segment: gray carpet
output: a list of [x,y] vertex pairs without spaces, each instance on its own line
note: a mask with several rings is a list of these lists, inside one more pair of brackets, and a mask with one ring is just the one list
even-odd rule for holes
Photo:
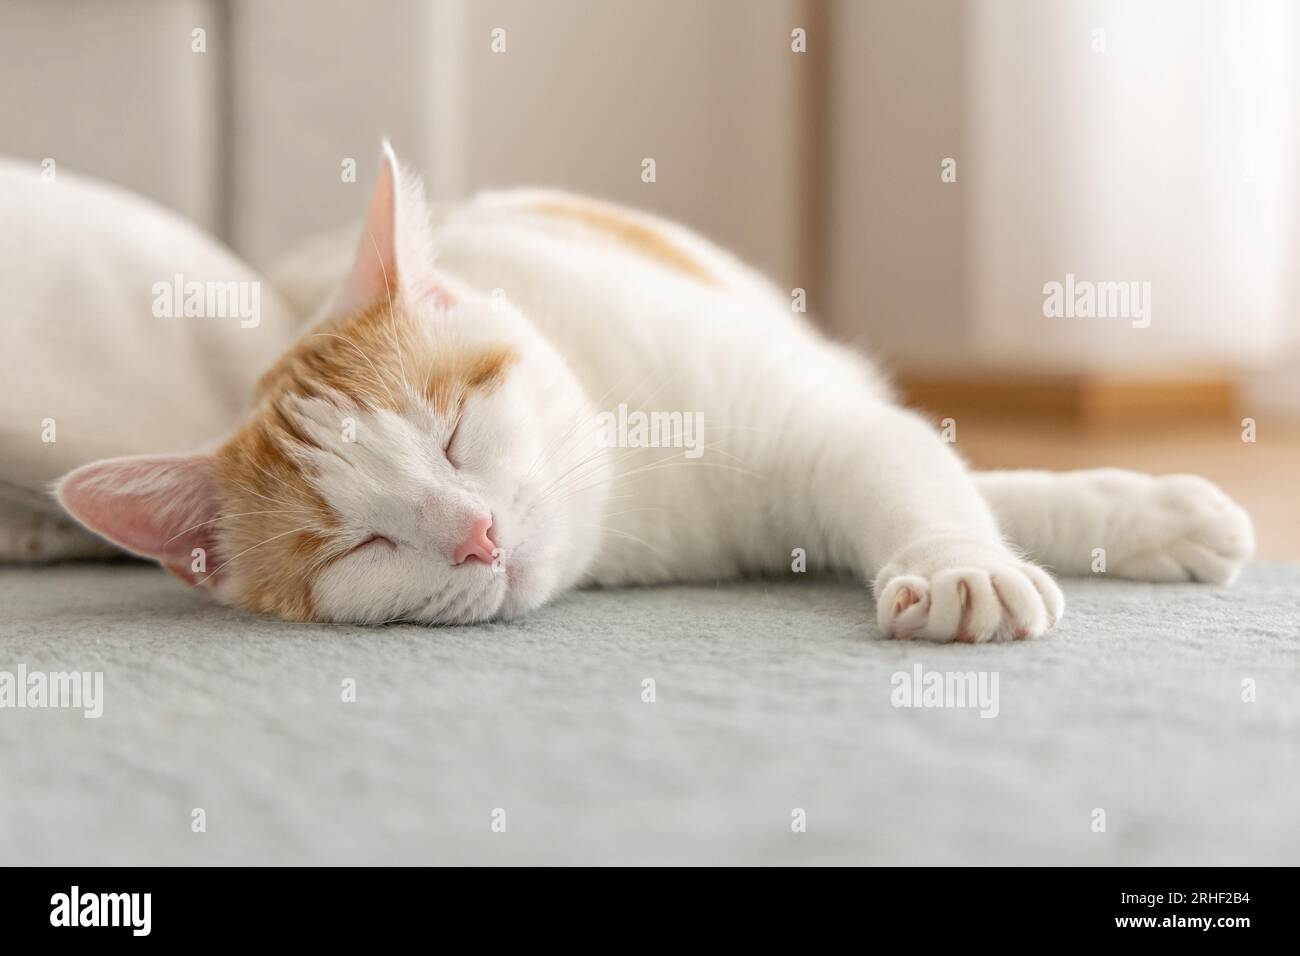
[[[1051,637],[1035,643],[975,647],[886,642],[878,638],[865,588],[817,580],[577,594],[516,624],[451,629],[291,626],[209,606],[155,569],[122,565],[0,570],[0,670],[103,671],[105,712],[97,721],[72,710],[0,709],[0,861],[38,864],[329,863],[873,863],[1300,864],[1300,567],[1259,564],[1233,590],[1092,580],[1066,582],[1067,618]],[[937,671],[998,671],[999,714],[986,720],[970,709],[908,709],[891,706],[891,675],[917,664]],[[207,832],[191,832],[192,809],[205,810]],[[791,832],[793,809],[806,811],[806,833]],[[1257,701],[1242,702],[1242,680],[1255,680]],[[1091,830],[1095,807],[1106,811],[1106,832]],[[655,703],[641,701],[644,678],[655,680]],[[356,680],[356,703],[340,700],[347,678]],[[505,833],[491,830],[496,808],[505,810]]]

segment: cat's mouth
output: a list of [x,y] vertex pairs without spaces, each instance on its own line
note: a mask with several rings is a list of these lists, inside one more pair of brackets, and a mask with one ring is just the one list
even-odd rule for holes
[[497,618],[513,587],[510,569],[515,565],[504,556],[497,559],[490,565],[478,565],[471,569],[465,569],[464,582],[459,597],[447,607],[426,606],[423,615],[424,619],[443,624],[469,624],[482,622]]
[[506,585],[508,589],[517,586],[524,573],[520,565],[514,561],[507,562],[502,562],[500,573],[504,575]]

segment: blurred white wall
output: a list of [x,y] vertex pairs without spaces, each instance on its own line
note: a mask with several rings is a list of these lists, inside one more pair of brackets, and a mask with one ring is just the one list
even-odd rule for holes
[[[791,286],[805,287],[812,310],[843,338],[868,342],[903,367],[1088,368],[1273,364],[1300,347],[1300,195],[1294,185],[1300,158],[1300,9],[1286,0],[913,0],[376,0],[176,0],[7,0],[0,7],[0,151],[89,173],[152,196],[214,231],[256,264],[266,266],[303,236],[358,217],[385,133],[442,199],[487,186],[556,184],[682,218]],[[1042,286],[1069,273],[1086,280],[1151,282],[1152,325],[1142,330],[1117,320],[1044,318]],[[808,30],[808,53],[791,52],[791,29]],[[658,164],[655,184],[640,180],[646,157]],[[941,162],[955,160],[957,182],[941,181]],[[206,30],[206,51],[193,52],[192,31]],[[357,162],[355,183],[340,175],[346,160]],[[492,50],[497,29],[504,31],[505,52]]]
[[[867,344],[882,355],[914,367],[966,354],[973,331],[965,317],[965,220],[968,168],[963,110],[965,7],[954,0],[921,0],[905,4],[833,0],[827,19],[830,27],[825,158],[826,228],[822,247],[824,293],[814,305],[838,336]],[[957,182],[941,183],[941,163],[948,158],[956,160]]]
[[[200,222],[263,267],[304,236],[359,218],[375,173],[381,136],[390,135],[404,160],[424,172],[435,198],[455,198],[482,187],[534,184],[565,187],[652,209],[691,223],[774,273],[792,279],[809,252],[801,196],[805,175],[805,63],[788,48],[806,0],[666,0],[650,3],[639,0],[370,0],[190,0],[175,4],[146,0],[16,0],[0,6],[0,84],[17,94],[5,98],[0,151],[38,161],[45,156],[148,195]],[[642,182],[642,161],[655,159],[657,182]],[[206,30],[204,52],[190,48],[195,28]],[[493,52],[493,30],[504,30],[505,52]],[[356,161],[356,181],[344,181],[342,164]]]
[[[980,358],[1051,367],[1159,367],[1264,361],[1296,321],[1296,306],[1288,294],[1297,248],[1296,192],[1298,106],[1296,58],[1300,51],[1300,19],[1289,1],[1219,2],[1088,0],[1066,4],[1015,0],[979,0],[967,7],[965,85],[966,309]],[[1089,280],[1150,282],[1151,326],[1137,329],[1123,319],[1043,318],[1042,284],[1071,274]]]
[[[830,219],[827,253],[831,323],[845,337],[866,336],[897,364],[919,369],[1182,370],[1269,363],[1300,340],[1300,197],[1295,188],[1300,126],[1300,8],[1286,0],[1243,3],[1176,0],[926,0],[905,4],[835,1],[829,18],[835,29],[831,84]],[[1151,325],[1140,330],[1120,319],[1044,318],[1044,283],[1064,280],[1068,272],[1082,280],[1151,283]],[[956,160],[956,182],[941,181],[943,159]]]
[[[449,83],[460,84],[458,69],[439,71],[441,45],[457,46],[461,39],[447,36],[436,6],[420,0],[386,0],[364,3],[347,0],[229,0],[230,114],[226,121],[230,165],[228,239],[237,251],[264,267],[304,236],[360,219],[377,171],[381,138],[390,135],[403,160],[420,170],[433,166],[435,91]],[[355,176],[344,176],[348,163],[355,165]]]
[[222,22],[220,6],[205,0],[180,0],[162,5],[154,0],[115,0],[111,4],[69,0],[5,0],[0,5],[0,152],[39,163],[54,158],[57,169],[89,173],[155,199],[215,232],[221,225],[218,186],[221,175],[221,63],[217,56],[192,53],[192,30],[201,29],[214,42]]
[[[806,277],[804,165],[809,155],[807,93],[816,61],[790,51],[791,29],[811,22],[807,4],[790,0],[545,0],[483,0],[467,5],[466,162],[469,187],[535,184],[560,186],[651,209],[695,226],[789,284]],[[496,27],[505,30],[507,53],[492,53],[488,37]],[[640,180],[644,158],[655,159],[658,180],[650,185]],[[825,40],[815,35],[812,50]]]

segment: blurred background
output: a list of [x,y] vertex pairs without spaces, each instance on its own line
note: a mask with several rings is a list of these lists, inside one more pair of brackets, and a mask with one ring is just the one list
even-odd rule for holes
[[[979,467],[1128,466],[1157,472],[1197,471],[1218,480],[1255,515],[1263,556],[1300,559],[1300,277],[1300,5],[1283,0],[707,0],[315,0],[4,0],[0,5],[0,152],[102,178],[144,194],[196,221],[264,270],[306,236],[359,218],[384,134],[425,177],[434,199],[456,199],[484,187],[530,184],[563,187],[650,209],[688,223],[767,271],[782,287],[805,290],[809,313],[831,333],[881,355],[910,401],[956,423],[957,446]],[[1150,320],[1045,316],[1045,284],[1068,280],[1149,284]],[[644,160],[654,159],[654,182],[643,181]]]

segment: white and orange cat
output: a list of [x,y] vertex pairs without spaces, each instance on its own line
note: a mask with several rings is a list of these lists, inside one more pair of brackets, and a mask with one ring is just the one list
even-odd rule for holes
[[[1254,549],[1248,516],[1211,483],[1192,476],[1153,477],[1124,471],[971,473],[923,419],[899,406],[865,359],[828,341],[791,311],[789,298],[731,256],[681,226],[591,200],[541,190],[491,193],[434,214],[386,144],[385,159],[349,273],[304,337],[262,379],[248,420],[213,454],[104,460],[72,471],[56,489],[65,509],[94,533],[165,568],[230,605],[298,621],[465,623],[515,617],[578,585],[654,584],[788,573],[797,548],[813,568],[848,571],[874,584],[880,629],[891,636],[974,642],[1038,637],[1061,619],[1064,598],[1044,565],[1061,574],[1088,573],[1097,548],[1105,549],[1107,574],[1143,580],[1229,582]],[[703,424],[703,440],[691,448],[610,439],[610,411],[626,420],[639,411]]]

